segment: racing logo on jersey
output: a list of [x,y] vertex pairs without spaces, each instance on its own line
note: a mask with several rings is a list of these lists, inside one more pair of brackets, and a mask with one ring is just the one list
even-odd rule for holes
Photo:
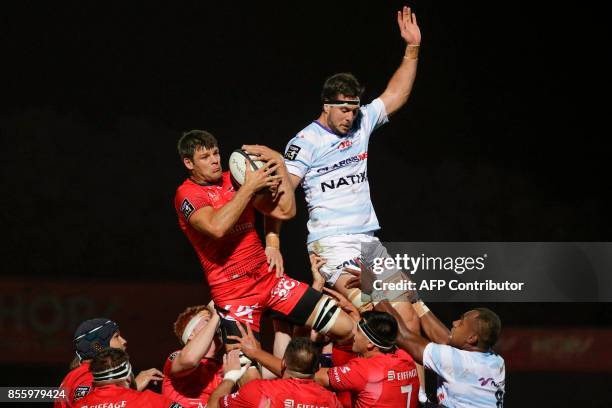
[[341,177],[327,181],[321,183],[321,188],[322,192],[342,187],[343,186],[347,186],[367,182],[367,175],[365,171],[358,174]]
[[75,389],[74,396],[74,401],[76,401],[83,398],[88,395],[91,389],[91,387],[87,386],[79,386]]
[[349,165],[354,163],[358,163],[368,158],[368,152],[363,152],[356,155],[336,163],[331,166],[327,166],[317,169],[317,173],[321,173],[333,171]]
[[283,408],[294,408],[295,406],[295,401],[290,399],[285,399],[283,403]]
[[271,292],[271,297],[273,298],[277,296],[282,300],[286,300],[289,296],[292,289],[297,286],[297,282],[293,280],[286,280],[283,276],[280,280],[276,286]]
[[286,160],[295,160],[298,154],[301,149],[301,147],[291,144],[288,148],[284,156]]
[[343,140],[338,146],[337,149],[339,150],[343,150],[348,148],[352,146],[353,142],[352,140],[348,139],[347,140]]
[[180,208],[180,212],[184,215],[185,220],[188,220],[190,216],[194,211],[195,209],[193,205],[189,202],[187,198],[185,198],[181,204]]

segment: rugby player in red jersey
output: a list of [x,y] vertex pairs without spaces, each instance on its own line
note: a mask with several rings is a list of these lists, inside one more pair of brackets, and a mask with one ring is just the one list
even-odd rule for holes
[[[60,386],[64,391],[65,397],[54,402],[55,408],[62,408],[71,407],[90,392],[92,388],[93,377],[90,371],[90,361],[99,352],[109,347],[122,350],[127,349],[127,342],[121,335],[117,323],[107,318],[96,318],[82,322],[78,327],[75,333],[74,340],[76,356],[76,360],[71,366],[72,370],[65,377]],[[163,375],[159,370],[153,368],[139,373],[135,380],[138,390],[146,389],[150,381],[161,380]]]
[[96,354],[90,365],[93,378],[93,390],[86,396],[74,404],[75,408],[96,408],[111,407],[134,408],[142,407],[163,408],[181,408],[182,405],[154,392],[147,390],[141,392],[131,388],[134,380],[127,353],[121,349],[109,348]]
[[[315,379],[324,386],[336,391],[351,391],[354,407],[418,407],[419,380],[415,362],[407,353],[394,347],[399,325],[393,316],[385,312],[369,311],[362,314],[362,319],[354,327],[353,350],[361,356],[353,359],[344,365],[330,368],[321,368],[316,372]],[[282,368],[281,362],[275,357],[263,350],[247,326],[246,332],[239,326],[243,337],[237,339],[242,352],[254,361],[258,361],[273,372],[278,373]]]
[[[178,152],[190,176],[178,187],[174,202],[180,226],[195,249],[210,287],[213,300],[220,314],[222,333],[225,341],[228,334],[237,334],[236,321],[250,324],[258,332],[261,315],[266,310],[272,310],[299,325],[306,325],[320,332],[327,333],[339,339],[351,339],[353,322],[335,303],[333,299],[314,290],[307,285],[282,274],[278,235],[281,219],[290,219],[295,213],[295,198],[289,183],[288,174],[280,154],[264,146],[258,146],[252,151],[267,164],[254,172],[247,166],[245,181],[239,189],[235,190],[228,172],[222,171],[217,140],[207,131],[193,130],[184,134],[178,142]],[[255,229],[255,209],[266,215],[266,250],[262,245]],[[274,196],[268,191],[271,186],[275,190]]]
[[[340,402],[335,395],[314,381],[314,376],[319,367],[319,352],[312,342],[303,336],[290,340],[281,363],[282,378],[273,380],[253,380],[242,386],[239,391],[229,395],[235,381],[230,375],[226,375],[224,381],[213,394],[209,402],[209,408],[220,406],[228,408],[233,407],[315,407],[342,408]],[[241,368],[235,350],[228,354],[224,368],[228,373]]]
[[221,339],[216,335],[220,319],[211,302],[208,306],[191,306],[181,313],[174,324],[174,332],[184,346],[181,350],[176,351],[169,356],[163,368],[164,377],[161,394],[186,407],[204,407],[213,391],[221,382],[223,377],[221,356],[222,354]]

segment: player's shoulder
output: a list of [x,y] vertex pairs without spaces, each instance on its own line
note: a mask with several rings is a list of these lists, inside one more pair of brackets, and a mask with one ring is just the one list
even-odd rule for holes
[[306,144],[311,145],[315,147],[322,143],[323,137],[326,133],[330,133],[322,125],[315,121],[310,124],[300,131],[291,139],[290,143],[296,144],[297,143],[302,144]]
[[168,356],[167,361],[169,361],[171,362],[177,358],[180,353],[181,350],[177,350],[173,352]]

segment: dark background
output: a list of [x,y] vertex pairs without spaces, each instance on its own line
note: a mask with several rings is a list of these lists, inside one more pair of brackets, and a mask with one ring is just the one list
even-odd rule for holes
[[[276,4],[194,2],[162,7],[96,2],[79,4],[22,2],[3,9],[3,79],[1,105],[2,194],[0,212],[4,241],[1,251],[3,275],[60,280],[83,278],[117,282],[164,281],[202,282],[202,273],[194,253],[178,227],[172,203],[174,191],[186,176],[174,148],[181,132],[194,128],[210,130],[220,140],[224,164],[230,152],[244,143],[261,143],[282,151],[290,137],[319,115],[319,92],[324,79],[334,72],[351,71],[366,85],[365,101],[378,97],[401,60],[404,48],[394,16],[404,3],[392,2],[288,2]],[[423,36],[417,80],[408,104],[374,135],[370,144],[369,176],[373,200],[382,228],[379,235],[383,241],[609,241],[610,233],[607,196],[609,155],[604,139],[610,133],[602,123],[609,110],[605,43],[609,30],[594,6],[566,7],[554,2],[531,5],[415,1],[413,5]],[[505,325],[543,327],[609,327],[612,320],[610,304],[494,304]],[[509,374],[508,403],[556,402],[533,391],[535,386],[560,388],[581,382],[585,391],[579,396],[558,396],[563,404],[581,400],[605,404],[606,395],[590,398],[609,374]],[[283,227],[283,250],[288,271],[294,277],[309,280],[305,243],[307,214],[300,191],[298,217]],[[56,384],[61,380],[65,367],[28,367],[28,375],[11,366],[28,384]],[[440,305],[435,311],[448,323],[469,305]]]

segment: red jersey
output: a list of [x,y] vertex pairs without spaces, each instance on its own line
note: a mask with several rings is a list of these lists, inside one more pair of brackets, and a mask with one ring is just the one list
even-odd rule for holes
[[311,379],[305,379],[287,378],[289,379],[265,380],[254,380],[241,387],[239,391],[233,394],[224,397],[220,399],[219,404],[222,407],[279,407],[283,408],[287,407],[322,408],[343,408],[336,396]]
[[64,390],[66,398],[55,400],[54,405],[55,408],[62,408],[73,407],[75,403],[86,396],[92,390],[93,376],[89,370],[90,361],[83,362],[67,374],[60,386]]
[[213,359],[202,359],[199,365],[187,375],[175,377],[171,375],[171,370],[172,362],[179,352],[178,351],[171,354],[166,361],[163,369],[164,377],[162,385],[162,394],[170,399],[179,403],[185,407],[205,407],[208,400],[211,394],[223,380],[223,368],[221,363]]
[[84,398],[74,405],[77,408],[107,408],[111,407],[132,408],[146,407],[159,408],[176,408],[183,407],[179,404],[161,395],[148,390],[141,392],[128,388],[112,384],[93,388],[95,389]]
[[331,388],[340,391],[347,390],[353,393],[354,407],[418,407],[419,381],[415,364],[412,358],[403,350],[399,350],[394,353],[384,354],[382,353],[369,358],[358,357],[341,366],[330,368],[328,374]]
[[177,189],[174,202],[179,221],[180,228],[184,231],[195,250],[205,273],[209,286],[233,280],[254,271],[266,261],[266,257],[263,247],[255,229],[255,210],[250,202],[228,234],[220,239],[215,239],[198,231],[189,224],[189,219],[192,214],[203,207],[210,206],[217,209],[228,203],[236,193],[231,181],[229,172],[224,172],[219,183],[202,185],[196,183],[190,179],[186,179]]

